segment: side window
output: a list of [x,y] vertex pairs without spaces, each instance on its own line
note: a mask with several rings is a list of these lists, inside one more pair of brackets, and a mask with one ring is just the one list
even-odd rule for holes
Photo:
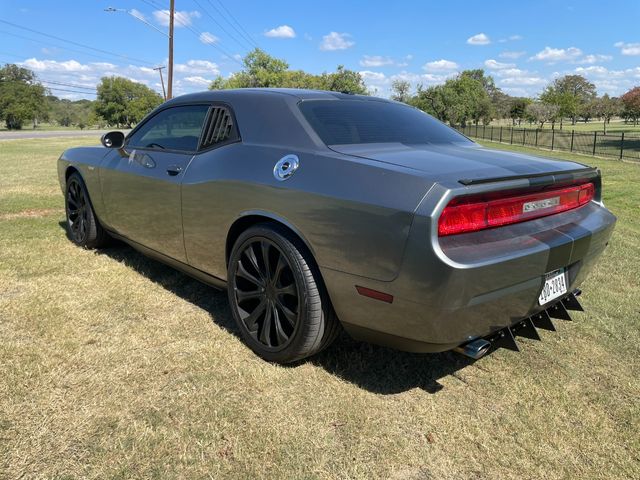
[[203,135],[201,146],[202,150],[218,144],[228,143],[239,139],[239,135],[232,115],[228,108],[221,106],[213,106],[210,111]]
[[151,118],[128,138],[127,146],[131,147],[165,149],[187,151],[193,151],[197,149],[205,118],[209,107],[205,105],[187,105],[172,107],[164,110]]

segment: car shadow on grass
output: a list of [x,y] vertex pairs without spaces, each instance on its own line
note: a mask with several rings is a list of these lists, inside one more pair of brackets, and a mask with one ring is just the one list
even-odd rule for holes
[[[418,388],[430,393],[436,393],[444,387],[437,380],[450,375],[454,375],[459,370],[471,364],[471,360],[454,353],[418,354],[403,352],[353,340],[350,336],[343,331],[333,344],[327,349],[314,357],[288,366],[293,369],[302,364],[308,362],[321,367],[331,374],[371,392],[381,394],[395,394]],[[212,288],[160,262],[149,258],[123,243],[115,241],[112,246],[99,250],[100,254],[105,255],[127,266],[176,295],[186,300],[209,313],[213,322],[236,336],[240,342],[239,332],[232,317],[228,304],[226,292]],[[61,226],[65,229],[65,224],[61,221]]]

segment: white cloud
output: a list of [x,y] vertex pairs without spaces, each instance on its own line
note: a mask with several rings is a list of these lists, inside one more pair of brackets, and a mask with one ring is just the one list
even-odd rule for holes
[[[201,17],[200,12],[196,11],[175,11],[174,18],[175,18],[174,25],[177,28],[182,27],[191,26],[193,20]],[[153,12],[154,18],[158,24],[165,27],[169,27],[169,10],[158,10]]]
[[319,47],[323,51],[327,51],[344,50],[349,48],[356,44],[351,39],[350,41],[351,35],[347,33],[340,33],[331,31],[329,34],[323,36],[323,39]]
[[472,45],[487,45],[491,43],[490,39],[489,38],[486,34],[482,33],[477,33],[479,34],[474,35],[467,39],[466,43]]
[[429,62],[423,65],[423,69],[427,71],[438,71],[455,70],[459,68],[459,65],[455,62],[443,59]]
[[497,82],[501,85],[512,86],[514,85],[519,86],[539,86],[546,85],[549,81],[541,77],[533,76],[517,76],[515,77],[506,77]]
[[595,54],[591,54],[589,55],[585,55],[582,59],[578,60],[577,64],[578,63],[583,64],[593,64],[601,62],[604,62],[612,60],[612,57],[608,55]]
[[620,48],[620,54],[627,56],[636,56],[640,55],[640,43],[633,43],[617,42],[613,46]]
[[136,9],[132,9],[128,11],[129,14],[138,19],[143,21],[147,21],[147,19],[145,15],[143,13]]
[[512,35],[508,37],[499,39],[498,42],[500,43],[504,43],[512,41],[518,41],[523,39],[524,38],[520,35],[515,34],[517,35]]
[[500,59],[501,58],[513,59],[517,59],[525,55],[527,53],[524,51],[504,51],[499,54]]
[[263,34],[267,37],[274,38],[295,38],[296,36],[295,30],[291,27],[287,25],[282,25],[267,31]]
[[[23,64],[34,71],[45,72],[74,72],[91,71],[92,67],[87,64],[82,64],[75,60],[70,60],[61,62],[53,60],[38,60],[35,58],[31,58],[24,61]],[[113,68],[115,68],[115,65],[107,64]]]
[[394,60],[388,57],[378,56],[373,56],[365,55],[359,62],[360,65],[364,67],[380,67],[394,64]]
[[218,65],[212,62],[205,60],[190,60],[185,63],[179,63],[174,66],[174,70],[177,72],[189,74],[193,75],[196,74],[202,74],[219,75],[220,73]]
[[533,60],[544,61],[550,63],[554,63],[560,61],[571,61],[575,60],[582,55],[582,51],[578,48],[572,47],[565,49],[552,48],[548,46],[529,59]]
[[505,63],[499,62],[493,59],[489,59],[484,62],[484,66],[489,69],[493,70],[497,70],[513,68],[515,67],[515,64],[509,63]]
[[209,80],[201,76],[190,76],[183,79],[185,82],[200,86],[208,86],[211,82],[211,80]]
[[366,84],[375,83],[386,83],[387,79],[384,73],[378,72],[368,71],[364,70],[359,72]]
[[199,36],[199,40],[204,44],[214,44],[218,42],[219,38],[209,32],[202,32]]

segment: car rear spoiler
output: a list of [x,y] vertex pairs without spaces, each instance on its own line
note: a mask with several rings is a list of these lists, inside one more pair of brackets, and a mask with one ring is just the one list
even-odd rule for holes
[[599,171],[597,167],[588,167],[586,168],[568,171],[548,172],[499,177],[472,179],[462,179],[458,180],[459,183],[466,186],[489,183],[499,182],[522,179],[535,179],[532,185],[551,185],[566,180],[576,180],[582,178],[588,177],[594,174],[598,175]]

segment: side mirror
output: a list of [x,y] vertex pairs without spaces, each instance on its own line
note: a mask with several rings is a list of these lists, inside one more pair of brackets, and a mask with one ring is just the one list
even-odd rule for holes
[[123,148],[125,140],[125,136],[122,132],[118,131],[114,131],[104,134],[101,138],[101,144],[107,148]]

